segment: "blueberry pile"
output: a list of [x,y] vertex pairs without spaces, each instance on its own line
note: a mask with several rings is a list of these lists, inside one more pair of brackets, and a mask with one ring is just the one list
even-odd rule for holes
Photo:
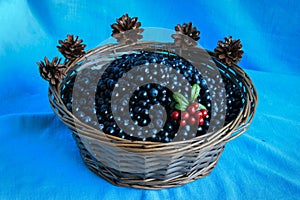
[[[222,80],[223,80],[226,92],[226,103],[225,107],[226,109],[226,113],[225,124],[235,119],[240,112],[245,102],[245,95],[242,90],[242,89],[244,86],[242,82],[232,82],[228,76],[224,74],[221,74]],[[215,63],[218,65],[219,65],[219,63]]]
[[[207,81],[211,83],[213,89],[218,79],[224,78],[223,82],[225,83],[227,105],[222,105],[226,111],[226,116],[218,116],[220,119],[225,118],[225,124],[229,122],[237,116],[242,106],[242,94],[226,76],[219,76],[214,79],[204,80],[203,75],[192,65],[186,60],[175,54],[166,54],[159,52],[150,52],[142,51],[129,54],[125,54],[116,58],[104,68],[85,69],[84,73],[81,72],[80,78],[76,79],[78,71],[74,71],[72,75],[61,88],[62,99],[66,106],[77,118],[90,125],[101,130],[105,133],[122,138],[135,141],[171,142],[179,139],[184,140],[205,134],[209,131],[211,115],[216,115],[211,100],[217,96],[207,85]],[[195,131],[192,131],[192,126],[188,124],[181,126],[179,121],[174,119],[171,115],[175,112],[173,95],[174,91],[179,92],[184,96],[188,98],[190,92],[182,81],[182,76],[189,85],[197,84],[201,87],[200,93],[196,100],[207,108],[207,115]],[[75,89],[81,91],[84,95],[78,95],[74,98]]]

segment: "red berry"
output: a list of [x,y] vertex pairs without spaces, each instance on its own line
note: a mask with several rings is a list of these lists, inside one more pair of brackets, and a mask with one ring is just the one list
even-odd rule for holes
[[196,102],[193,102],[192,105],[196,110],[199,106],[200,105]]
[[203,118],[205,118],[208,114],[207,110],[202,109],[201,111],[202,113]]
[[189,114],[194,114],[196,111],[195,107],[193,106],[189,106],[188,109]]
[[188,122],[190,125],[194,125],[196,123],[196,119],[194,117],[190,117],[188,120]]
[[201,111],[197,111],[196,114],[197,119],[203,118],[202,117],[203,115]]
[[187,122],[186,124],[186,120],[181,120],[179,124],[181,125],[179,126],[186,126]]
[[188,112],[187,111],[183,111],[185,112],[182,112],[182,118],[183,120],[187,120],[189,117],[190,116]]
[[178,120],[179,119],[179,115],[180,115],[178,111],[174,111],[171,116],[173,116],[171,117],[175,120]]
[[204,119],[203,118],[199,118],[198,122],[198,126],[199,124],[200,126],[204,124]]

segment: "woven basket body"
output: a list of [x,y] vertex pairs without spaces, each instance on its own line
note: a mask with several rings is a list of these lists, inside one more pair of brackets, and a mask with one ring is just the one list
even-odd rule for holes
[[[234,120],[222,127],[209,132],[205,135],[200,136],[184,141],[179,141],[167,143],[161,143],[137,141],[131,141],[105,134],[98,129],[85,123],[68,110],[61,99],[61,91],[62,85],[68,81],[72,75],[72,70],[77,70],[84,65],[86,69],[101,65],[101,58],[109,56],[113,57],[126,52],[126,45],[107,45],[107,46],[96,48],[90,51],[83,57],[77,60],[70,66],[67,77],[60,86],[56,88],[51,86],[49,89],[49,96],[50,104],[54,111],[63,122],[72,130],[74,138],[80,151],[81,156],[87,167],[97,174],[115,185],[130,187],[149,189],[159,189],[180,186],[205,176],[209,174],[216,165],[226,143],[246,131],[254,115],[257,102],[257,95],[254,87],[249,77],[241,68],[236,65],[230,68],[216,61],[217,72],[225,75],[240,88],[243,93],[245,101],[238,115]],[[167,44],[151,46],[152,44],[142,43],[135,46],[136,51],[147,49],[150,51],[166,51]],[[173,53],[182,54],[175,49]],[[204,54],[202,54],[197,57],[208,56]],[[99,56],[105,54],[103,57]]]

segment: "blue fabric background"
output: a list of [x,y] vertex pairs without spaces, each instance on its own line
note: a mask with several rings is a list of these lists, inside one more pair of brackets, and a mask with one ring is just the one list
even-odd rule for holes
[[[31,0],[0,0],[0,173],[0,199],[172,199],[300,199],[300,156],[299,152],[300,132],[300,108],[299,104],[300,92],[300,70],[299,66],[300,56],[299,46],[300,18],[300,4],[298,0],[281,1],[277,0],[253,1],[248,0],[206,1],[132,1],[86,1],[74,0],[70,1],[58,0],[39,1]],[[47,94],[47,83],[39,77],[36,61],[42,60],[45,55],[50,58],[59,55],[55,47],[58,39],[64,39],[67,33],[74,33],[84,39],[88,49],[93,48],[111,35],[110,25],[118,17],[127,12],[132,16],[138,16],[144,27],[160,27],[173,29],[176,24],[191,21],[201,30],[200,44],[204,47],[213,50],[218,40],[231,34],[235,38],[241,38],[245,54],[240,64],[249,73],[259,93],[259,102],[257,113],[249,131],[227,145],[217,166],[209,176],[179,188],[156,191],[152,191],[115,187],[90,172],[82,162],[70,132],[53,114],[48,103]]]

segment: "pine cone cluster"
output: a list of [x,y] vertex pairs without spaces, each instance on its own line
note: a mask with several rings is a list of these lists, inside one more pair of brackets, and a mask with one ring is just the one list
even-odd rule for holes
[[62,46],[57,46],[58,49],[67,60],[68,58],[68,61],[72,61],[81,56],[85,54],[84,48],[87,46],[84,44],[80,44],[84,41],[82,39],[78,40],[78,36],[75,37],[75,40],[73,35],[67,35],[67,39],[63,40],[65,41],[59,40],[59,44]]
[[179,24],[176,26],[175,27],[176,32],[179,32],[192,38],[193,40],[198,41],[200,38],[200,31],[198,31],[196,27],[192,27],[192,22],[188,23],[189,24],[185,23],[184,23],[181,25]]
[[[65,58],[65,62],[61,64],[61,60],[56,57],[50,62],[46,56],[43,61],[37,63],[41,75],[45,80],[49,81],[51,85],[57,85],[63,78],[65,74],[65,68],[70,66],[73,61],[85,54],[85,50],[86,45],[82,44],[83,40],[78,38],[78,36],[68,35],[64,41],[60,40],[58,41],[60,45],[56,47]],[[116,38],[119,43],[124,44],[129,44],[134,43],[143,38],[144,37],[140,34],[145,30],[140,28],[142,22],[138,22],[138,17],[130,17],[126,14],[118,18],[114,24],[111,24],[112,32],[112,36]],[[214,50],[214,56],[223,63],[229,66],[236,64],[241,60],[243,52],[240,39],[234,41],[231,36],[225,37],[225,41],[218,41],[218,46]],[[195,46],[200,38],[200,31],[193,27],[192,21],[188,23],[178,24],[175,27],[176,34],[173,34],[174,44],[184,49]]]
[[172,34],[172,38],[174,39],[174,44],[177,46],[181,47],[182,49],[186,49],[189,47],[196,46],[197,44],[197,42],[196,41],[200,39],[199,34],[200,36],[200,31],[198,31],[196,27],[192,27],[192,22],[188,23],[184,23],[183,25],[178,24],[175,28],[176,34]]
[[124,15],[115,21],[118,22],[111,25],[112,30],[113,28],[112,35],[115,39],[116,38],[118,43],[125,44],[129,44],[134,43],[143,38],[143,37],[141,34],[144,30],[138,27],[142,26],[141,25],[141,22],[137,22],[138,18],[136,17],[132,17],[134,18],[129,17],[128,14],[126,14]]
[[39,67],[39,69],[40,75],[52,85],[54,86],[58,84],[63,78],[65,74],[64,72],[65,68],[65,65],[60,63],[61,59],[58,59],[58,57],[53,58],[53,59],[50,63],[47,57],[45,57],[44,60],[45,61],[37,62],[37,64]]
[[117,23],[112,24],[111,27],[113,29],[112,34],[112,36],[116,36],[115,35],[129,30],[135,29],[137,29],[141,26],[141,22],[137,22],[138,18],[136,17],[132,17],[134,18],[129,17],[128,14],[123,15],[123,16],[116,20]]
[[233,40],[231,35],[230,37],[225,37],[225,41],[218,41],[218,45],[214,50],[216,58],[222,62],[223,63],[229,66],[232,66],[232,64],[236,64],[241,60],[243,52],[243,50],[241,50],[242,46],[240,39],[236,40]]

